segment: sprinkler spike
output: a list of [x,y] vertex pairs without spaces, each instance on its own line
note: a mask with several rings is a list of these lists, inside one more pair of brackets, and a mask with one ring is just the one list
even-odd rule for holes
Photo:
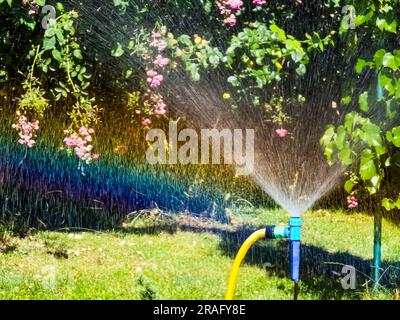
[[296,283],[294,285],[294,301],[297,301],[298,299],[299,289],[299,285],[300,284]]
[[291,273],[291,279],[297,284],[299,281],[300,275],[299,277],[300,263],[300,241],[295,240],[290,242],[290,253]]

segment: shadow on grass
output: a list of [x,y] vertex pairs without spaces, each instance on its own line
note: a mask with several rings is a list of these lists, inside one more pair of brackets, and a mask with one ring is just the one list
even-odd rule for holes
[[[359,299],[366,289],[371,289],[374,281],[370,278],[372,261],[344,252],[330,252],[323,248],[303,243],[301,247],[301,289],[305,292],[312,292],[322,300],[337,299]],[[242,244],[253,231],[263,228],[247,227],[245,226],[235,229],[229,227],[206,225],[174,224],[166,225],[161,225],[139,228],[135,228],[125,232],[156,234],[163,232],[173,233],[179,230],[201,233],[206,232],[218,235],[220,239],[220,248],[223,253],[233,259]],[[289,242],[285,240],[260,240],[250,249],[245,262],[263,268],[268,274],[283,278],[290,276]],[[383,275],[380,283],[388,289],[400,286],[400,262],[390,263],[384,261],[382,267]],[[356,290],[344,290],[341,284],[343,265],[353,266],[356,270]]]
[[[323,248],[303,243],[301,247],[301,282],[302,290],[307,291],[312,291],[318,295],[322,299],[360,298],[360,293],[366,289],[366,285],[370,289],[374,283],[370,277],[371,271],[371,260],[364,259],[346,252],[330,252]],[[249,252],[246,259],[246,263],[254,264],[264,268],[270,274],[281,277],[290,277],[289,241],[285,240],[261,240]],[[221,236],[220,248],[225,254],[233,258],[240,246],[251,233],[253,230],[243,229],[232,233],[222,233]],[[356,286],[357,290],[344,290],[341,284],[342,274],[342,269],[344,265],[352,266],[357,270],[356,277],[357,282]],[[400,268],[400,261],[391,265],[382,278],[382,284],[387,288],[392,288],[400,283]],[[389,267],[389,264],[384,262],[382,267],[385,271]]]

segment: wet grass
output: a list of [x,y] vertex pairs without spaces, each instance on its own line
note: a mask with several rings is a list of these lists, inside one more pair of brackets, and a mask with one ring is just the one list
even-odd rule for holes
[[[137,233],[127,227],[122,231],[69,233],[57,232],[42,232],[23,238],[4,235],[1,241],[0,252],[0,299],[223,299],[234,253],[245,235],[250,231],[266,223],[286,222],[287,216],[279,211],[258,210],[257,215],[240,215],[237,220],[248,226],[218,231],[217,227],[204,232],[201,226],[178,228],[172,232],[161,226],[159,232]],[[304,216],[303,269],[303,281],[299,299],[390,299],[399,298],[395,280],[389,279],[387,288],[374,295],[361,277],[356,290],[343,290],[339,279],[331,269],[323,268],[328,260],[333,263],[353,262],[362,268],[370,264],[372,249],[372,218],[366,215],[324,211],[314,211]],[[236,299],[292,299],[292,283],[287,277],[287,267],[286,263],[287,245],[285,241],[272,242],[262,241],[251,253],[248,260],[241,270]],[[400,258],[398,247],[400,239],[400,230],[389,222],[383,222],[383,258],[386,265],[398,265]]]

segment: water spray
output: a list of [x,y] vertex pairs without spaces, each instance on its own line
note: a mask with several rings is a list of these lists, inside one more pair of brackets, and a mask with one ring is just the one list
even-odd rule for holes
[[231,300],[233,299],[237,281],[238,274],[240,266],[249,250],[255,242],[263,238],[270,239],[289,239],[290,243],[290,268],[291,278],[294,283],[294,301],[298,298],[300,274],[299,275],[300,267],[300,249],[301,233],[302,219],[299,217],[291,217],[289,220],[288,226],[268,226],[264,229],[259,230],[253,233],[244,243],[240,249],[234,261],[226,295],[226,300]]

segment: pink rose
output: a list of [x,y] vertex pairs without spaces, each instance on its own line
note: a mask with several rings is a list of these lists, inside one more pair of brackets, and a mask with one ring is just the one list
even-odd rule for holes
[[275,131],[277,135],[281,138],[287,137],[289,133],[288,132],[288,131],[282,128],[278,129]]
[[224,19],[224,23],[232,27],[236,25],[237,21],[237,20],[236,16],[232,14],[232,16],[231,14],[228,18]]
[[151,121],[150,119],[146,118],[142,120],[142,125],[148,127],[146,126],[150,126],[152,122]]
[[266,0],[253,0],[253,4],[256,5],[262,5],[266,3]]
[[160,67],[163,68],[169,64],[170,60],[170,59],[162,57],[163,56],[159,55],[156,58],[156,60],[154,62],[155,65]]
[[243,4],[243,1],[239,0],[229,0],[228,3],[229,7],[233,10],[240,10]]

